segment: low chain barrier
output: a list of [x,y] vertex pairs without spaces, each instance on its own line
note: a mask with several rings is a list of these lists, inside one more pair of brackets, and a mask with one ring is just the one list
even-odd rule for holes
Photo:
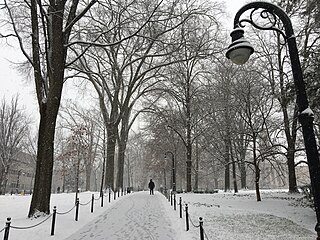
[[[111,190],[109,190],[107,195],[103,194],[105,193],[100,193],[100,196],[96,199],[93,193],[90,201],[81,204],[79,198],[77,198],[75,204],[70,210],[63,212],[58,212],[56,206],[54,206],[53,211],[54,212],[50,214],[44,219],[40,222],[34,225],[30,226],[23,227],[15,226],[11,224],[12,222],[10,217],[8,217],[6,223],[5,222],[5,227],[0,230],[0,233],[4,232],[4,236],[3,240],[9,240],[9,237],[10,229],[22,230],[26,230],[37,227],[52,218],[50,235],[53,236],[55,233],[55,227],[57,216],[58,215],[64,215],[68,214],[73,210],[75,209],[75,221],[79,221],[79,210],[80,206],[86,206],[90,204],[91,202],[91,206],[90,210],[92,214],[93,213],[94,207],[94,203],[95,201],[99,201],[101,198],[101,207],[103,207],[103,198],[109,196],[109,202],[111,202]],[[115,191],[113,192],[114,198],[114,200],[116,200],[116,196],[118,193],[118,199],[120,196],[120,191]],[[121,196],[131,193],[131,191],[126,192],[121,189]]]
[[[197,225],[193,222],[189,212],[189,207],[187,203],[185,203],[185,209],[183,209],[182,197],[179,197],[179,204],[178,202],[179,208],[179,217],[182,218],[183,218],[183,212],[185,213],[185,217],[186,221],[185,220],[186,227],[186,231],[189,231],[190,229],[190,224],[188,223],[191,223],[192,227],[197,228],[199,228],[200,240],[209,240],[209,238],[204,229],[203,224],[203,218],[201,217],[199,217],[199,224]],[[163,195],[168,199],[168,201],[176,212],[177,203],[176,200],[176,194],[172,191],[168,193],[164,192],[163,191]]]

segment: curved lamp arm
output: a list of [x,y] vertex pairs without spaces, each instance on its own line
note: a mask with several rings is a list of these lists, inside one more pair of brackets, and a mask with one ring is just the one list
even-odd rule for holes
[[[236,13],[234,20],[234,30],[231,34],[232,38],[232,42],[230,45],[226,54],[227,58],[232,59],[232,55],[235,55],[234,50],[237,50],[239,54],[245,51],[239,51],[239,48],[245,47],[249,56],[253,53],[253,49],[249,42],[243,44],[243,28],[245,27],[245,23],[249,23],[254,27],[261,30],[272,30],[281,34],[286,42],[287,43],[291,62],[293,75],[299,110],[300,113],[306,110],[309,106],[306,93],[305,86],[303,79],[296,41],[291,21],[288,15],[280,7],[268,2],[256,1],[258,2],[252,2],[245,5]],[[251,10],[248,18],[241,18],[243,13],[247,12],[247,11]],[[283,31],[277,27],[279,24],[283,24],[284,31]],[[264,20],[263,26],[258,20]],[[249,58],[249,57],[245,55],[244,59]],[[237,55],[238,60],[241,56]]]

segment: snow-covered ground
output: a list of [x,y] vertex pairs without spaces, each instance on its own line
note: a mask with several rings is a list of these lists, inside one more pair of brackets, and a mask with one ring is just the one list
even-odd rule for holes
[[[64,213],[72,209],[69,213],[57,216],[54,236],[50,236],[52,217],[45,216],[34,219],[27,219],[27,215],[31,196],[12,195],[0,196],[0,232],[5,225],[6,217],[12,217],[12,227],[22,228],[36,225],[41,222],[43,223],[35,227],[27,229],[10,228],[9,240],[23,240],[27,239],[38,240],[52,239],[65,240],[98,240],[102,239],[113,240],[121,239],[125,240],[134,239],[184,240],[199,239],[199,229],[192,226],[199,224],[199,217],[203,217],[205,234],[205,239],[214,240],[242,239],[251,240],[279,240],[290,239],[309,240],[316,239],[314,228],[316,221],[315,213],[312,209],[299,206],[298,201],[303,195],[287,194],[285,191],[262,191],[262,202],[256,202],[254,191],[242,191],[236,195],[232,193],[200,194],[177,194],[177,203],[182,197],[182,202],[188,204],[189,213],[193,224],[190,221],[190,230],[185,232],[185,214],[181,220],[179,217],[179,205],[176,212],[164,196],[157,192],[151,196],[146,192],[138,192],[123,196],[109,203],[107,198],[104,198],[104,207],[100,207],[100,200],[95,201],[93,214],[90,212],[91,208],[90,204],[82,205],[90,202],[93,192],[80,193],[80,202],[79,219],[75,222],[74,195],[65,193],[52,195],[51,206],[57,206],[57,213]],[[4,230],[0,234],[0,239],[3,239]],[[100,193],[94,193],[97,200]]]

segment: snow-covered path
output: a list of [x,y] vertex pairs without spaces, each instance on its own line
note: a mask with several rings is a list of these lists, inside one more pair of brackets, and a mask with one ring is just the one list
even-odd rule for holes
[[118,240],[139,240],[143,239],[148,240],[155,240],[159,239],[164,240],[174,240],[179,239],[178,234],[174,228],[171,219],[170,209],[166,208],[165,199],[160,193],[156,192],[155,195],[151,195],[147,192],[138,192],[124,197],[118,200],[111,209],[109,209],[103,213],[94,220],[85,226],[80,230],[69,237],[65,240],[103,240],[107,239]]

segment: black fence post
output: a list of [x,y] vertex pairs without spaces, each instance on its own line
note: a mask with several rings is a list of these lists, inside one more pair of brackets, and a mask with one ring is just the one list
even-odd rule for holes
[[186,231],[189,231],[189,219],[188,208],[188,204],[185,205],[186,217]]
[[101,207],[103,207],[104,201],[103,203],[104,199],[104,194],[102,194],[101,197]]
[[116,200],[116,191],[114,191],[114,200]]
[[171,206],[173,206],[173,192],[171,190],[170,196],[171,202]]
[[199,217],[199,221],[200,235],[200,240],[204,240],[204,234],[203,225],[203,221],[202,217]]
[[118,188],[118,199],[120,196],[120,190]]
[[111,201],[111,192],[109,188],[109,204]]
[[54,206],[53,211],[52,221],[51,232],[51,236],[55,235],[54,234],[55,229],[56,215],[56,206]]
[[91,205],[91,213],[93,213],[94,205],[94,194],[92,194]]
[[79,209],[79,198],[77,198],[76,203],[76,210],[75,221],[78,221]]
[[8,240],[9,236],[10,227],[11,223],[11,218],[9,217],[8,216],[5,228],[4,236],[4,240]]
[[179,200],[180,210],[180,218],[182,218],[182,199],[180,196]]
[[174,192],[174,209],[176,212],[176,194]]

